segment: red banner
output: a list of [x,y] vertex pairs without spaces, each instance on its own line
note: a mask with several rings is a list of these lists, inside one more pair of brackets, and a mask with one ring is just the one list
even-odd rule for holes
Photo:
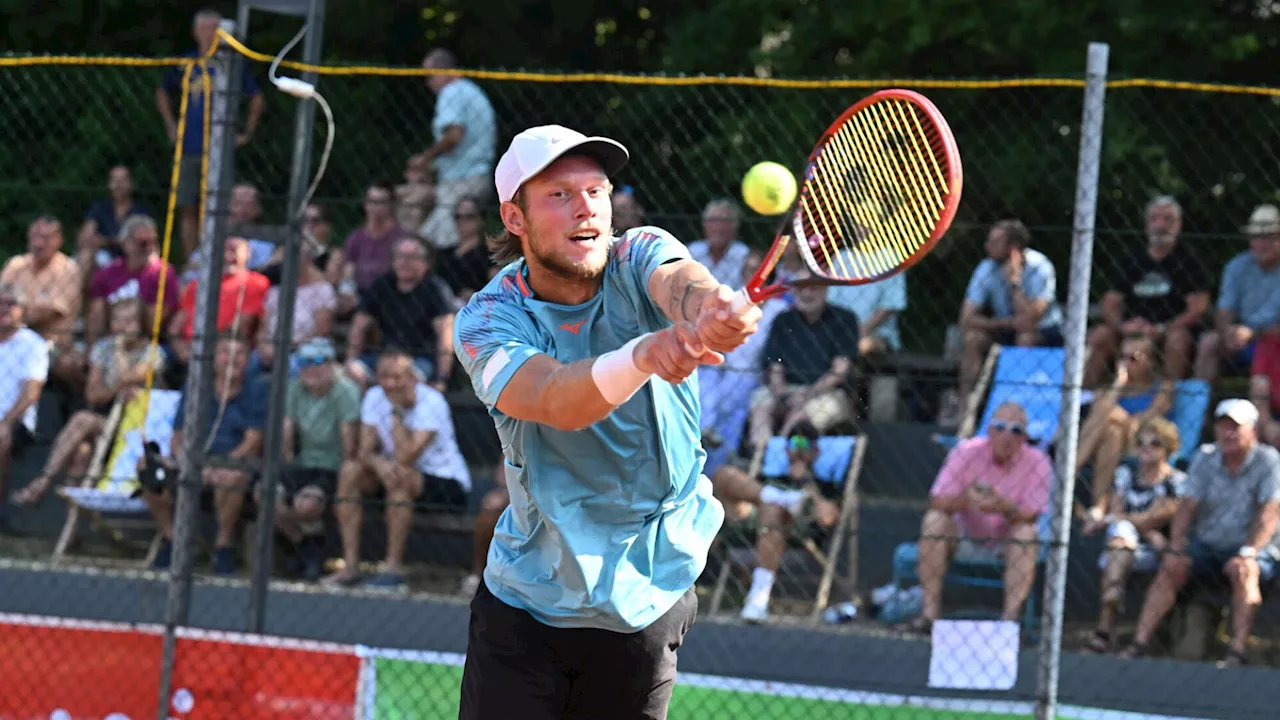
[[[158,628],[83,622],[24,616],[0,616],[0,720],[135,720],[156,717],[163,639]],[[278,719],[353,720],[361,661],[351,647],[267,637],[182,631],[179,637],[168,713],[173,720]]]

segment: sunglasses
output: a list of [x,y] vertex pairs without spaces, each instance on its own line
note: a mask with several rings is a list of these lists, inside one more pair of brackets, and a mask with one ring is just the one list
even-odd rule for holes
[[299,367],[315,367],[323,365],[327,363],[328,359],[316,356],[306,356],[298,358],[298,363]]
[[1016,436],[1025,436],[1026,430],[1024,425],[1017,423],[1011,423],[1000,420],[993,420],[990,426],[993,431],[1000,432],[1008,432]]
[[794,435],[790,437],[788,442],[790,450],[799,452],[811,449],[812,445],[808,437],[798,435]]
[[1157,448],[1164,449],[1164,444],[1159,438],[1147,437],[1142,437],[1137,439],[1136,444],[1138,448]]

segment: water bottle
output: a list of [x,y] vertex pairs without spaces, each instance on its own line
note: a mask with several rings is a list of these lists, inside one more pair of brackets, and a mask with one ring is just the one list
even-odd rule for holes
[[846,602],[830,607],[825,611],[823,617],[825,622],[829,624],[839,624],[851,622],[856,618],[858,611],[856,605],[851,602]]

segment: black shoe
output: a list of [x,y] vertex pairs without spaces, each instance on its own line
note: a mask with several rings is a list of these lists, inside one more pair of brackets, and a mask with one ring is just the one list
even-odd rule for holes
[[302,562],[302,576],[306,582],[317,582],[323,574],[324,548],[324,537],[320,535],[306,535],[298,546],[298,552]]

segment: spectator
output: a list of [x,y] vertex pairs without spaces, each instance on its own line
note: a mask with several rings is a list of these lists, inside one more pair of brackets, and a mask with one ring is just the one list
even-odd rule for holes
[[778,477],[753,478],[732,464],[720,467],[713,476],[714,493],[726,506],[726,515],[740,522],[754,517],[757,528],[756,553],[757,566],[741,612],[743,620],[755,623],[767,621],[772,588],[787,545],[787,530],[794,523],[803,523],[812,516],[821,527],[829,528],[838,520],[840,511],[836,504],[823,495],[823,487],[814,476],[813,466],[818,454],[819,431],[810,422],[802,421],[795,424],[788,439],[787,452],[789,462],[786,474]]
[[[1251,368],[1254,360],[1255,343],[1261,337],[1280,333],[1280,209],[1273,205],[1260,205],[1253,212],[1244,230],[1250,241],[1250,250],[1234,257],[1226,266],[1223,272],[1213,330],[1205,332],[1200,338],[1196,362],[1196,376],[1212,384],[1224,366],[1234,372]],[[1264,357],[1264,365],[1270,360]]]
[[497,486],[486,493],[481,500],[479,510],[476,515],[473,527],[473,565],[470,573],[464,577],[460,584],[458,594],[465,598],[472,598],[477,591],[487,563],[487,555],[494,535],[496,524],[511,501],[506,482],[505,463],[498,463],[494,473],[494,479]]
[[151,335],[160,289],[161,275],[166,273],[163,301],[160,305],[162,318],[172,315],[177,309],[179,297],[179,281],[174,268],[160,258],[157,250],[159,239],[155,220],[145,216],[134,216],[127,219],[119,232],[123,255],[115,259],[94,274],[89,287],[89,302],[84,329],[86,344],[91,348],[107,330],[108,309],[122,300],[139,300],[142,304],[142,331],[146,337]]
[[[313,203],[305,208],[303,213],[301,239],[301,255],[303,259],[310,259],[311,263],[320,269],[324,278],[331,286],[336,287],[341,280],[342,269],[340,265],[340,259],[331,246],[332,228],[327,217],[327,212],[323,206]],[[268,264],[259,270],[273,287],[281,284],[283,267],[284,247],[276,247]]]
[[[190,72],[188,100],[177,192],[177,205],[181,210],[181,238],[185,257],[190,258],[197,248],[199,231],[198,223],[204,144],[204,97],[202,69],[196,64]],[[177,123],[172,96],[181,92],[185,66],[175,66],[165,72],[161,85],[155,89],[155,102],[170,142],[177,142]],[[248,143],[256,131],[265,108],[265,101],[256,82],[246,68],[242,75],[241,92],[247,100],[248,111],[242,133],[233,138],[238,148]],[[203,9],[193,17],[193,35],[197,49],[182,56],[195,58],[208,55],[223,16],[216,11]],[[217,70],[211,63],[208,69],[211,84]]]
[[765,342],[763,364],[765,384],[750,395],[750,417],[752,445],[757,448],[766,443],[777,427],[779,434],[788,435],[797,421],[808,420],[824,433],[838,423],[851,418],[852,404],[853,362],[858,358],[858,318],[852,313],[829,305],[826,300],[827,288],[823,286],[810,286],[793,289],[794,308],[780,313],[773,322]]
[[1077,474],[1089,463],[1093,463],[1093,479],[1089,517],[1094,522],[1099,522],[1105,513],[1111,488],[1111,481],[1124,455],[1133,444],[1139,427],[1147,421],[1165,416],[1172,409],[1175,390],[1174,382],[1161,374],[1154,338],[1148,335],[1140,335],[1124,340],[1115,379],[1110,388],[1096,392],[1080,434],[1076,465]]
[[437,252],[438,264],[438,274],[448,285],[460,301],[464,302],[487,284],[492,263],[485,241],[485,217],[480,204],[476,199],[468,197],[459,200],[456,206],[454,218],[458,228],[458,244],[451,248]]
[[[900,272],[884,280],[869,284],[831,287],[828,292],[828,303],[853,313],[857,316],[860,330],[859,352],[862,356],[900,351],[901,341],[897,316],[907,307],[907,295],[906,272]],[[749,278],[751,274],[744,272],[744,278]]]
[[1246,400],[1233,398],[1221,401],[1214,412],[1215,444],[1203,446],[1191,463],[1181,501],[1171,524],[1169,548],[1142,606],[1132,645],[1123,653],[1130,658],[1147,655],[1150,639],[1188,581],[1196,588],[1214,589],[1231,588],[1231,627],[1229,648],[1220,666],[1246,665],[1247,644],[1261,596],[1261,585],[1273,579],[1280,550],[1277,544],[1277,521],[1280,517],[1280,451],[1256,442],[1257,409]]
[[979,558],[1002,557],[1004,564],[1004,600],[1002,620],[1017,622],[1024,603],[1034,583],[1037,566],[1039,516],[1047,511],[1052,474],[1049,458],[1042,450],[1027,444],[1025,409],[1010,401],[996,408],[986,435],[962,441],[949,454],[931,490],[929,508],[923,520],[918,548],[918,571],[922,593],[922,614],[908,625],[909,630],[927,635],[941,613],[943,580],[951,558]]
[[405,588],[404,554],[416,500],[433,508],[459,512],[466,508],[470,479],[466,464],[457,446],[450,409],[442,394],[415,379],[412,357],[404,353],[390,350],[380,357],[377,366],[378,385],[365,394],[361,411],[361,432],[358,462],[350,473],[340,475],[335,510],[343,541],[344,568],[327,578],[329,582],[349,586],[359,581],[360,535],[362,516],[361,498],[383,488],[386,496],[387,553],[383,570],[368,583],[371,587],[388,589]]
[[[741,400],[750,396],[761,384],[762,355],[774,321],[782,313],[793,306],[787,296],[768,299],[761,304],[762,314],[755,333],[733,352],[726,354],[724,363],[718,366],[701,366],[698,371],[704,445],[709,445],[703,473],[714,477],[715,470],[738,452],[750,410]],[[753,247],[748,253],[744,268],[745,276],[753,274],[763,260],[764,251]]]
[[645,210],[635,195],[634,189],[629,186],[622,186],[614,191],[611,197],[614,235],[621,235],[626,231],[644,224]]
[[336,364],[333,343],[326,338],[317,337],[301,345],[298,351],[299,377],[289,383],[283,432],[283,456],[287,465],[282,470],[277,499],[276,523],[278,531],[292,542],[302,563],[302,574],[309,582],[320,579],[324,554],[324,511],[336,491],[340,474],[358,472],[355,466],[359,432],[361,397],[359,388],[342,374]]
[[1147,247],[1134,249],[1116,262],[1109,279],[1110,287],[1102,299],[1103,322],[1089,332],[1089,351],[1084,381],[1087,388],[1100,382],[1122,338],[1137,335],[1149,337],[1163,349],[1163,365],[1167,377],[1177,380],[1188,376],[1194,349],[1193,335],[1202,327],[1210,306],[1212,279],[1192,246],[1178,242],[1183,210],[1173,197],[1163,196],[1150,201],[1146,213]]
[[418,154],[410,157],[406,165],[405,174],[405,182],[395,187],[395,209],[396,219],[400,227],[410,232],[415,232],[427,220],[435,201],[434,169],[429,158],[424,154]]
[[108,197],[96,201],[89,207],[77,237],[77,251],[76,260],[84,275],[83,280],[88,281],[95,270],[103,268],[124,254],[120,241],[121,229],[126,220],[135,215],[152,216],[151,207],[134,199],[131,169],[122,163],[111,167],[108,174]]
[[11,257],[0,272],[0,284],[14,285],[25,301],[23,317],[25,324],[49,343],[52,374],[76,394],[81,391],[84,381],[84,355],[75,348],[74,334],[81,307],[81,277],[79,268],[75,261],[61,251],[63,240],[61,223],[54,217],[42,216],[31,223],[28,230],[28,253]]
[[735,289],[742,288],[747,277],[742,272],[749,246],[737,240],[741,213],[738,205],[730,199],[717,199],[708,203],[703,212],[702,221],[704,239],[690,243],[688,247],[691,257],[709,269],[716,280]]
[[392,209],[393,191],[388,183],[376,182],[367,189],[364,203],[365,223],[351,232],[346,239],[343,249],[334,253],[338,258],[337,265],[342,268],[342,281],[338,284],[339,302],[339,316],[346,317],[356,309],[361,294],[368,291],[376,279],[386,274],[391,268],[392,249],[396,242],[412,235],[396,223]]
[[128,298],[111,305],[110,322],[110,335],[97,340],[92,347],[89,358],[89,375],[84,395],[88,408],[76,412],[58,433],[42,471],[13,498],[14,505],[22,506],[35,505],[65,469],[62,480],[82,480],[88,471],[94,443],[104,431],[106,417],[117,398],[127,402],[135,391],[145,386],[149,367],[157,378],[163,378],[166,353],[159,347],[152,348],[143,327],[144,310],[137,298]]
[[[333,330],[334,315],[337,307],[337,296],[333,286],[327,282],[321,270],[308,255],[314,249],[309,246],[300,261],[292,322],[292,348],[298,348],[313,338],[327,338]],[[267,291],[263,312],[266,319],[259,334],[255,350],[258,368],[265,370],[271,368],[276,360],[275,342],[280,308],[280,288],[276,285]],[[290,376],[295,375],[297,368],[296,363],[290,359]]]
[[[16,285],[0,282],[0,355],[5,358],[6,372],[0,373],[0,408],[5,408],[0,419],[0,498],[4,498],[4,489],[13,456],[31,443],[36,428],[38,404],[49,369],[49,352],[47,343],[36,333],[24,326],[23,319],[25,304],[21,289]],[[13,530],[9,523],[6,504],[0,501],[0,534],[11,534]]]
[[430,247],[418,237],[400,239],[395,245],[392,271],[377,280],[362,297],[360,307],[351,325],[347,347],[348,373],[360,384],[367,385],[374,373],[378,352],[366,352],[369,330],[376,328],[380,331],[383,348],[396,347],[411,356],[419,380],[443,391],[451,375],[455,358],[452,348],[454,301],[443,282],[431,272]]
[[[428,87],[437,95],[432,125],[434,144],[423,153],[434,165],[437,175],[436,205],[418,232],[441,249],[450,248],[458,243],[457,230],[452,218],[456,203],[465,196],[484,200],[492,189],[496,135],[495,113],[485,93],[471,80],[453,75],[429,74],[426,80]],[[434,49],[425,56],[423,67],[431,70],[452,69],[457,67],[456,57],[446,49]]]
[[1080,531],[1085,535],[1093,535],[1105,528],[1107,532],[1107,545],[1098,562],[1102,572],[1100,613],[1097,626],[1086,649],[1089,653],[1105,653],[1111,650],[1115,620],[1123,607],[1130,571],[1151,572],[1158,568],[1160,556],[1168,545],[1169,525],[1177,509],[1177,502],[1184,489],[1186,475],[1172,466],[1168,459],[1179,450],[1180,440],[1178,430],[1172,422],[1162,418],[1153,418],[1143,422],[1137,433],[1138,460],[1120,465],[1114,477],[1115,494],[1110,502],[1110,512],[1103,518],[1086,521]]
[[[242,339],[223,337],[217,341],[212,382],[213,394],[206,403],[208,435],[198,439],[207,442],[207,457],[240,460],[258,459],[261,453],[269,390],[264,379],[246,374],[249,353],[246,343]],[[216,520],[216,533],[213,566],[214,574],[222,576],[235,575],[237,565],[233,544],[245,495],[250,488],[252,475],[248,470],[206,466],[202,469],[203,503],[211,498]],[[173,528],[173,494],[167,486],[155,492],[145,489],[142,495],[164,539],[153,564],[155,570],[167,569],[171,563]],[[168,465],[179,468],[183,455],[185,408],[188,398],[184,393],[176,408]]]
[[1051,261],[1039,251],[1029,248],[1030,234],[1025,225],[1019,220],[1003,220],[992,225],[985,244],[986,258],[979,263],[969,280],[958,323],[963,333],[963,353],[960,361],[958,396],[945,399],[940,425],[957,425],[991,344],[1029,346],[1062,344],[1062,313],[1056,298],[1056,271]]
[[[283,260],[283,250],[272,242],[247,238],[247,234],[260,221],[262,213],[258,190],[254,185],[242,182],[233,186],[230,196],[227,225],[229,234],[246,237],[249,249],[248,269],[256,271],[264,269]],[[188,258],[187,269],[183,276],[184,283],[196,279],[202,256],[201,250],[197,248]]]
[[[264,311],[265,297],[269,288],[269,282],[263,275],[246,269],[249,252],[247,240],[237,237],[228,237],[225,242],[223,275],[221,280],[216,332],[221,336],[230,333],[241,339],[255,338]],[[171,360],[185,365],[189,360],[190,346],[195,324],[196,293],[200,289],[197,282],[190,282],[183,289],[178,310],[171,319],[168,330],[174,356]]]

